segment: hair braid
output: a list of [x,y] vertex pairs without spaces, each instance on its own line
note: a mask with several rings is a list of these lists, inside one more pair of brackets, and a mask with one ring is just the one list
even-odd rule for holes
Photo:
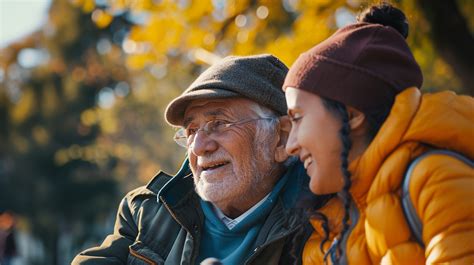
[[284,249],[284,254],[286,254],[286,257],[281,259],[279,263],[280,264],[293,264],[295,265],[300,264],[301,259],[300,255],[301,247],[301,241],[304,240],[305,234],[305,227],[301,226],[295,233],[292,238],[290,243],[290,247],[288,250]]
[[339,240],[337,244],[338,251],[342,254],[341,249],[341,245],[345,234],[349,228],[349,213],[351,201],[351,197],[349,191],[352,183],[351,180],[351,174],[348,168],[348,158],[349,152],[351,148],[352,143],[350,137],[349,138],[350,129],[347,112],[344,106],[342,104],[339,106],[342,117],[342,126],[339,133],[343,145],[341,155],[341,169],[343,173],[344,183],[343,189],[340,194],[343,200],[344,209],[343,228],[341,232]]
[[332,100],[324,99],[323,101],[326,108],[334,113],[341,119],[342,125],[339,134],[342,143],[341,160],[341,168],[343,175],[344,185],[340,195],[342,197],[344,209],[343,226],[337,244],[337,251],[342,255],[341,245],[344,238],[344,236],[349,229],[350,225],[349,226],[351,198],[349,191],[352,183],[351,180],[351,174],[348,168],[348,157],[352,144],[351,140],[349,136],[350,132],[349,117],[345,106],[341,103]]
[[[300,197],[296,203],[295,208],[300,209],[304,211],[302,215],[302,223],[307,222],[309,223],[309,219],[316,219],[322,221],[322,226],[324,233],[324,237],[320,245],[320,250],[324,253],[323,245],[329,240],[329,229],[328,218],[322,213],[317,210],[321,208],[327,204],[330,200],[336,196],[336,194],[320,195],[312,194],[307,185],[305,185],[300,193]],[[306,241],[306,236],[308,236],[304,228],[296,233],[291,241],[291,248],[288,252],[287,257],[288,255],[291,259],[287,261],[286,258],[282,264],[300,264],[297,262],[301,262],[301,256],[304,245],[304,243],[301,247],[301,240]]]
[[315,212],[312,216],[314,218],[318,219],[322,221],[322,227],[325,234],[324,233],[324,237],[321,242],[319,247],[323,254],[325,252],[324,248],[324,244],[329,240],[329,231],[330,233],[329,225],[329,221],[326,215],[323,214],[319,212]]

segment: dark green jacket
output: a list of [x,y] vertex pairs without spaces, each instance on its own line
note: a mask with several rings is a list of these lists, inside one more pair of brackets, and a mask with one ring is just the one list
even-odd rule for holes
[[[134,190],[128,193],[122,201],[118,211],[114,233],[108,236],[100,246],[83,251],[73,260],[72,264],[96,265],[103,264],[111,265],[116,264],[195,264],[198,252],[204,216],[199,203],[199,198],[194,189],[193,179],[186,161],[180,171],[173,177],[161,172],[146,186]],[[304,243],[311,232],[302,215],[302,211],[293,208],[302,187],[307,186],[308,178],[300,162],[295,162],[288,170],[289,178],[282,191],[276,204],[267,218],[256,239],[254,251],[245,264],[287,264],[292,257],[301,257],[301,253]],[[296,233],[300,236],[299,240],[292,240]],[[290,256],[291,249],[297,250]]]

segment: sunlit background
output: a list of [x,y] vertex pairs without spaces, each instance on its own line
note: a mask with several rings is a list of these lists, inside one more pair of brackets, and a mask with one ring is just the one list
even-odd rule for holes
[[[184,157],[184,151],[172,142],[174,130],[163,121],[163,112],[167,103],[189,85],[192,80],[216,60],[230,54],[273,53],[289,65],[304,51],[323,40],[340,27],[355,21],[357,13],[370,2],[354,0],[175,0],[44,0],[0,0],[0,248],[0,257],[8,256],[14,264],[68,264],[79,250],[98,244],[112,229],[117,205],[126,192],[149,181],[160,170],[174,173]],[[472,95],[474,90],[474,49],[474,2],[469,0],[446,1],[400,0],[392,1],[406,12],[411,26],[408,42],[424,72],[423,91],[451,90]]]
[[48,15],[48,10],[52,0],[0,0],[0,47],[4,47],[9,44],[40,28],[47,21]]

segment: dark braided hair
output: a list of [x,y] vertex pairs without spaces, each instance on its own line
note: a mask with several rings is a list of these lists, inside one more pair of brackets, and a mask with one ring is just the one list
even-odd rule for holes
[[[323,104],[327,110],[341,120],[342,124],[339,134],[343,147],[341,153],[341,169],[343,173],[344,185],[340,195],[342,197],[345,213],[343,219],[343,227],[337,243],[337,251],[341,254],[341,246],[344,236],[350,228],[349,220],[350,216],[349,211],[352,199],[349,192],[351,185],[351,174],[348,168],[348,157],[352,144],[349,136],[350,134],[349,117],[345,105],[336,101],[330,99],[322,98]],[[296,207],[306,209],[307,213],[306,218],[316,219],[321,221],[324,233],[324,237],[319,246],[321,251],[325,254],[324,247],[325,243],[329,241],[330,230],[328,217],[317,210],[322,207],[330,200],[336,196],[336,194],[320,195],[313,195],[306,184],[306,191],[302,190],[302,197]],[[368,140],[372,140],[375,136],[388,115],[390,110],[391,106],[373,110],[364,113],[368,123]],[[298,259],[296,256],[297,251],[296,247],[301,237],[302,229],[293,237],[291,245],[293,246],[289,252],[290,259],[285,259],[286,264],[297,264]]]
[[[348,158],[352,143],[350,136],[351,129],[350,129],[348,112],[344,104],[327,98],[321,98],[326,109],[333,114],[339,119],[341,120],[342,125],[339,131],[339,136],[342,144],[341,159],[341,170],[343,174],[343,179],[344,183],[342,191],[339,194],[343,201],[344,211],[343,226],[336,245],[338,254],[342,255],[341,244],[343,244],[345,234],[346,234],[350,227],[350,210],[352,199],[349,191],[352,184],[351,177],[351,173],[348,168],[349,164]],[[371,141],[377,133],[389,114],[391,107],[391,105],[375,109],[364,113],[368,123],[368,129],[367,140]],[[327,236],[321,244],[320,248],[322,249],[323,244],[328,240]]]
[[322,227],[324,231],[325,235],[320,244],[320,249],[324,254],[324,245],[329,239],[329,231],[330,233],[329,225],[329,221],[327,217],[323,214],[319,212],[315,212],[311,217],[322,221]]
[[285,245],[282,252],[283,253],[278,264],[285,265],[294,264],[292,265],[297,265],[301,264],[301,253],[304,246],[301,242],[304,242],[306,238],[306,230],[304,225],[302,225],[294,234],[291,241],[287,244],[285,244]]
[[350,137],[349,138],[350,132],[349,117],[345,105],[336,101],[328,99],[323,99],[323,103],[327,110],[328,110],[337,116],[341,120],[342,124],[339,134],[342,143],[341,160],[341,170],[343,174],[344,185],[340,195],[342,197],[344,209],[343,226],[340,236],[337,243],[337,251],[342,255],[341,246],[344,236],[349,229],[349,216],[350,218],[349,212],[352,199],[350,195],[349,190],[351,186],[351,174],[348,168],[349,164],[348,161],[348,157],[352,144]]
[[[309,224],[309,219],[317,219],[322,221],[322,226],[324,233],[324,237],[320,245],[320,250],[324,253],[323,245],[329,240],[329,227],[328,218],[317,210],[324,206],[337,194],[317,195],[313,194],[309,189],[309,185],[304,185],[300,193],[300,197],[296,203],[295,208],[303,210],[302,219],[302,223],[306,223]],[[291,248],[288,250],[284,260],[278,264],[300,264],[301,260],[301,253],[305,245],[300,242],[306,242],[308,236],[306,227],[302,226],[295,234],[292,239],[290,244]]]
[[[352,144],[349,136],[350,132],[349,119],[345,105],[336,101],[324,98],[322,98],[325,108],[342,121],[342,126],[339,132],[341,140],[343,144],[343,149],[341,153],[341,167],[344,178],[344,184],[343,189],[340,195],[342,198],[345,211],[343,222],[343,227],[337,245],[338,252],[341,253],[341,246],[342,240],[345,234],[349,229],[349,210],[351,203],[351,197],[349,191],[351,184],[351,175],[348,169],[348,155]],[[328,242],[330,233],[328,217],[317,210],[326,204],[330,200],[336,196],[336,194],[320,195],[313,195],[309,190],[305,191],[301,191],[303,195],[297,205],[298,208],[304,208],[308,210],[307,218],[316,219],[321,221],[324,233],[324,237],[321,242],[319,247],[322,252],[325,253],[324,246],[326,242]],[[377,117],[369,119],[369,135],[373,131],[374,136],[383,122],[377,114]],[[292,239],[293,247],[290,252],[290,256],[293,258],[296,250],[295,247],[300,237],[302,231],[299,231]],[[381,121],[380,124],[376,121]],[[297,264],[295,263],[287,263],[290,264]],[[298,260],[294,258],[293,261]]]

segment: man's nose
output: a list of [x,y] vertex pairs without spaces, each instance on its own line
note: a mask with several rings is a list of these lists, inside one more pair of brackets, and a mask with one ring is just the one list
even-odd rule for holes
[[202,156],[208,153],[215,151],[218,147],[218,143],[204,131],[202,130],[198,130],[190,146],[188,147],[190,148],[192,153],[197,156]]

